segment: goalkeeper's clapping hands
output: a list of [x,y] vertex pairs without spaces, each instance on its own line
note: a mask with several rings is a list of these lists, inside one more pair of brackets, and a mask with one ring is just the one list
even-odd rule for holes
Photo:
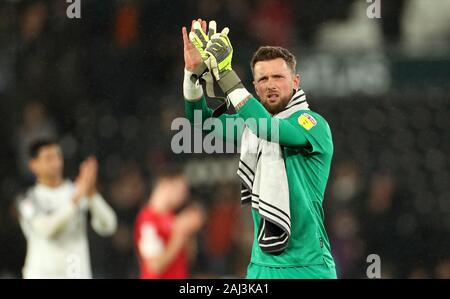
[[[203,74],[206,66],[214,76],[223,92],[225,93],[231,102],[236,108],[246,98],[250,95],[242,84],[240,79],[232,68],[233,47],[228,36],[229,30],[226,26],[219,34],[217,31],[217,26],[215,21],[209,21],[208,32],[206,34],[206,22],[200,19],[192,22],[191,32],[189,34],[189,40],[187,40],[187,30],[183,26],[184,53],[186,73],[185,71],[185,83],[188,74],[191,78],[197,78]],[[184,83],[185,99],[195,96],[190,94],[186,94],[187,89]],[[201,96],[202,92],[200,88],[197,98]]]
[[[193,72],[201,66],[203,62],[200,52],[192,42],[190,41],[186,27],[182,27],[182,31],[184,50],[184,55],[185,67],[187,71]],[[199,31],[203,32],[206,31],[206,21],[200,19],[196,20],[192,20],[191,31],[192,33],[195,27]],[[207,42],[205,40],[205,48]]]
[[[202,91],[201,86],[197,83],[200,76],[207,71],[207,67],[203,61],[202,56],[207,43],[209,41],[209,37],[205,34],[207,25],[206,21],[199,19],[192,21],[190,34],[188,34],[186,27],[182,27],[182,33],[184,49],[185,75],[183,86],[184,97],[190,101],[198,100],[202,95]],[[215,23],[210,22],[210,35],[215,34]],[[191,42],[189,35],[193,33],[196,33],[197,38]]]

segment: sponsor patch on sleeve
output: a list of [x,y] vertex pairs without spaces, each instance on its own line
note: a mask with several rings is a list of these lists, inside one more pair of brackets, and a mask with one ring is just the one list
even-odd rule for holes
[[304,113],[300,115],[298,119],[298,123],[307,130],[309,130],[315,126],[316,126],[317,122],[314,117],[307,113]]

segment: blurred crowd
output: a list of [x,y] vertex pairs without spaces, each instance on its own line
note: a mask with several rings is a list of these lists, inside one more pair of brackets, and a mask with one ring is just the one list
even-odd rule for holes
[[[234,65],[248,84],[252,83],[249,62],[252,53],[261,45],[267,44],[291,47],[320,47],[327,39],[323,25],[341,23],[349,19],[358,0],[285,1],[281,0],[171,1],[115,0],[81,1],[81,19],[67,19],[65,1],[0,1],[0,137],[1,143],[0,159],[0,277],[19,277],[25,254],[25,243],[17,221],[14,199],[34,182],[27,168],[27,147],[37,137],[57,137],[64,151],[66,175],[71,179],[76,175],[80,161],[90,154],[96,154],[100,164],[100,189],[117,213],[119,221],[118,232],[106,240],[90,234],[94,278],[137,278],[138,270],[132,232],[136,214],[148,198],[153,175],[169,164],[183,164],[191,158],[202,159],[206,154],[173,154],[170,147],[172,135],[171,121],[184,114],[181,85],[183,72],[181,26],[190,24],[190,19],[200,16],[230,27],[235,52]],[[327,225],[339,278],[366,278],[366,256],[376,253],[381,257],[383,278],[450,278],[450,191],[447,186],[450,179],[450,100],[445,94],[412,92],[408,94],[392,93],[381,99],[355,96],[336,100],[331,96],[316,101],[310,96],[310,105],[330,122],[335,146],[335,156],[324,205]],[[243,277],[249,258],[253,229],[249,209],[240,207],[240,187],[236,179],[219,183],[206,181],[192,186],[192,197],[202,203],[208,211],[207,223],[198,238],[197,256],[191,267],[194,277]],[[381,35],[377,43],[388,48],[401,47],[407,33],[401,19],[411,2],[420,7],[417,0],[383,1],[383,17],[378,24]],[[449,45],[448,27],[435,29],[446,36]]]

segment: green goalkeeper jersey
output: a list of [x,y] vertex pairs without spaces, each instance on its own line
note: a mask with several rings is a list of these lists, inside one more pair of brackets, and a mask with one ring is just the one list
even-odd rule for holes
[[[222,124],[224,139],[230,140],[229,131],[233,132],[232,139],[237,142],[241,139],[242,128],[226,129],[227,119],[235,119],[240,118],[244,120],[267,118],[266,122],[255,122],[249,128],[259,137],[271,140],[271,124],[276,120],[278,131],[278,141],[283,151],[289,187],[289,192],[291,223],[291,236],[287,247],[279,256],[263,252],[258,243],[258,231],[260,216],[257,211],[251,210],[254,223],[254,238],[251,259],[251,263],[263,266],[274,267],[292,267],[322,265],[334,267],[329,241],[324,225],[324,216],[322,204],[329,174],[333,151],[333,145],[331,133],[328,123],[322,116],[310,110],[299,110],[285,119],[273,118],[267,111],[256,99],[252,98],[235,114],[223,114],[218,118]],[[194,121],[194,110],[201,110],[203,122],[212,116],[212,110],[207,105],[204,96],[199,101],[193,102],[185,101],[185,109],[187,118],[192,122]],[[267,124],[264,128],[260,123]]]

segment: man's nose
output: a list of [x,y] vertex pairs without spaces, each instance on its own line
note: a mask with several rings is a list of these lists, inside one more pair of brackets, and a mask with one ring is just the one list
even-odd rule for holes
[[269,90],[275,89],[276,88],[275,81],[273,79],[269,78],[267,81],[266,89],[267,88]]

